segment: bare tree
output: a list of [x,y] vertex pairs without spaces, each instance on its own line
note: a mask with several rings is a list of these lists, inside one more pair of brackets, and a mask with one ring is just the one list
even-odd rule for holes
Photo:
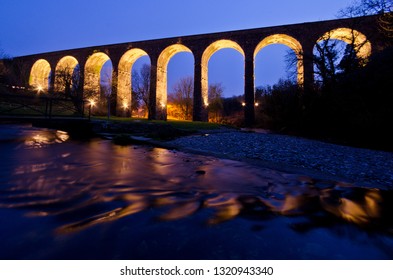
[[3,61],[3,57],[0,57],[0,84],[2,84],[6,83],[7,78],[9,75],[9,70],[6,66],[6,64],[4,60]]
[[298,80],[299,62],[301,66],[303,66],[303,62],[301,58],[305,57],[302,51],[297,51],[298,55],[293,49],[289,49],[286,53],[284,59],[286,66],[285,65],[287,77],[287,79],[295,82],[296,81]]
[[194,84],[193,77],[188,77],[182,78],[175,84],[173,88],[173,93],[169,97],[171,104],[178,107],[180,111],[180,118],[187,120],[192,120],[193,98],[193,86]]
[[339,17],[353,17],[380,14],[388,13],[393,11],[393,0],[356,0],[349,6],[344,8],[339,11]]
[[78,64],[76,67],[71,67],[67,66],[56,70],[55,81],[55,93],[62,97],[70,99],[72,101],[77,112],[83,112],[83,100],[81,87],[82,85],[81,81],[82,81],[80,72]]
[[316,82],[326,86],[327,85],[335,82],[337,77],[339,61],[340,57],[339,40],[331,40],[327,38],[322,40],[315,45],[314,52],[314,71]]
[[349,6],[345,8],[340,10],[338,16],[341,17],[352,17],[372,15],[379,15],[379,22],[380,30],[388,37],[393,38],[393,0],[358,0]]
[[208,94],[209,104],[208,108],[209,114],[209,119],[210,119],[214,122],[219,122],[222,115],[223,107],[222,96],[224,89],[221,83],[215,83],[210,85],[209,86]]
[[139,72],[135,70],[132,71],[132,109],[138,110],[141,106],[146,113],[149,107],[149,102],[150,80],[150,68],[151,68],[149,64],[143,64]]
[[389,12],[391,13],[386,13],[380,16],[379,21],[379,23],[380,27],[385,35],[391,39],[393,38],[393,12]]
[[[328,86],[337,81],[342,74],[347,74],[361,67],[365,66],[368,60],[368,57],[365,52],[367,49],[368,40],[354,29],[348,31],[348,33],[337,35],[332,31],[325,34],[321,37],[315,45],[312,59],[314,64],[314,78],[317,85],[322,88]],[[298,58],[292,50],[287,52],[285,59],[287,71],[290,80],[294,81],[297,73],[297,71],[293,71],[298,63]]]
[[[323,87],[335,82],[341,74],[350,72],[360,67],[364,66],[367,62],[368,57],[364,55],[365,44],[368,44],[367,39],[362,39],[356,30],[351,30],[350,34],[342,35],[346,37],[341,39],[333,36],[330,32],[324,35],[315,46],[313,55],[315,78],[317,83]],[[339,17],[353,17],[377,14],[381,15],[379,21],[385,31],[393,31],[392,11],[393,7],[393,0],[356,0],[353,4],[339,11]],[[293,69],[293,66],[297,61],[296,57],[290,52],[286,57],[287,68]],[[393,32],[390,33],[393,38]],[[346,44],[342,43],[344,40]]]
[[101,71],[102,75],[100,83],[100,93],[97,104],[98,113],[101,114],[106,113],[109,119],[111,111],[115,111],[115,107],[117,82],[117,76],[116,72],[112,69],[106,69],[106,71]]
[[3,52],[0,56],[0,75],[3,83],[10,85],[15,85],[20,87],[27,88],[28,86],[28,82],[30,70],[22,61],[11,57]]
[[73,97],[77,95],[77,91],[80,85],[80,76],[79,65],[78,65],[74,68],[68,67],[68,66],[57,70],[56,72],[55,81],[55,87],[56,85],[55,91],[59,92],[63,92],[66,97]]
[[[10,57],[10,56],[6,54],[2,48],[0,47],[0,60],[7,59],[11,58]],[[1,42],[0,45],[1,46]]]

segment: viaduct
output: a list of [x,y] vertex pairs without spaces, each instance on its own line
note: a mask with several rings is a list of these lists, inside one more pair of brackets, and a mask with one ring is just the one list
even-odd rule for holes
[[21,79],[31,87],[41,87],[50,92],[56,89],[56,75],[62,70],[73,71],[78,64],[84,91],[93,89],[100,92],[100,71],[106,61],[111,60],[117,82],[116,95],[116,113],[130,116],[130,110],[123,110],[131,106],[131,81],[132,67],[135,61],[143,56],[149,56],[151,62],[150,85],[150,102],[149,119],[166,119],[167,85],[167,66],[171,58],[179,52],[188,52],[193,54],[194,60],[194,70],[193,121],[207,121],[208,91],[208,69],[210,57],[219,50],[225,48],[231,48],[236,50],[244,56],[244,98],[245,102],[244,111],[246,124],[251,125],[254,120],[254,86],[254,64],[255,58],[259,51],[270,44],[284,44],[293,50],[297,57],[297,80],[300,85],[306,87],[313,84],[313,49],[316,43],[327,38],[341,40],[347,43],[352,43],[359,57],[366,58],[374,51],[381,50],[384,46],[383,36],[378,32],[378,16],[362,17],[287,25],[244,30],[160,39],[90,47],[30,55],[16,58],[30,73]]

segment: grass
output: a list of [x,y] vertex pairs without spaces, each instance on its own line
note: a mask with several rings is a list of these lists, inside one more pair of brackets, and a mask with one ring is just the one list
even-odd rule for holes
[[[212,130],[221,128],[223,125],[215,123],[202,122],[198,122],[178,120],[169,120],[165,121],[161,120],[150,120],[138,118],[131,118],[119,117],[111,116],[109,119],[110,121],[123,122],[136,122],[162,124],[166,125],[170,125],[175,128],[188,131],[207,130]],[[93,119],[106,120],[108,119],[106,116],[94,116]]]

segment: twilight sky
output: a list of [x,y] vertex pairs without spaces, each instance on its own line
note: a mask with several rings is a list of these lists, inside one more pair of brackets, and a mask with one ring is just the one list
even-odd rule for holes
[[[321,1],[311,0],[220,0],[100,0],[0,0],[0,51],[11,56],[18,56],[58,50],[169,37],[253,28],[323,20],[334,19],[340,9],[350,5],[353,0],[325,0]],[[233,49],[225,49],[214,54],[209,63],[209,82],[222,82],[226,96],[242,94],[244,69],[242,56]],[[280,45],[273,45],[262,50],[257,56],[256,69],[256,85],[274,84],[280,78],[286,78],[284,58],[287,48]],[[170,62],[168,68],[168,90],[181,77],[193,75],[193,58],[191,54],[177,54]],[[138,64],[143,64],[143,58]]]

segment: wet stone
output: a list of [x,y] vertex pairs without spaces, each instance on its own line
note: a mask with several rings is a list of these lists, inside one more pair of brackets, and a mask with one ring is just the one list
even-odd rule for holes
[[211,153],[217,156],[221,155],[225,157],[229,156],[233,159],[238,160],[249,159],[260,160],[266,163],[283,164],[291,166],[314,170],[320,172],[330,175],[338,176],[352,181],[361,182],[374,183],[378,186],[382,186],[389,187],[393,186],[393,153],[389,152],[371,150],[367,149],[355,148],[295,137],[268,133],[247,133],[236,131],[231,132],[217,133],[208,137],[200,136],[181,137],[168,143],[183,148],[196,149],[205,153]]

